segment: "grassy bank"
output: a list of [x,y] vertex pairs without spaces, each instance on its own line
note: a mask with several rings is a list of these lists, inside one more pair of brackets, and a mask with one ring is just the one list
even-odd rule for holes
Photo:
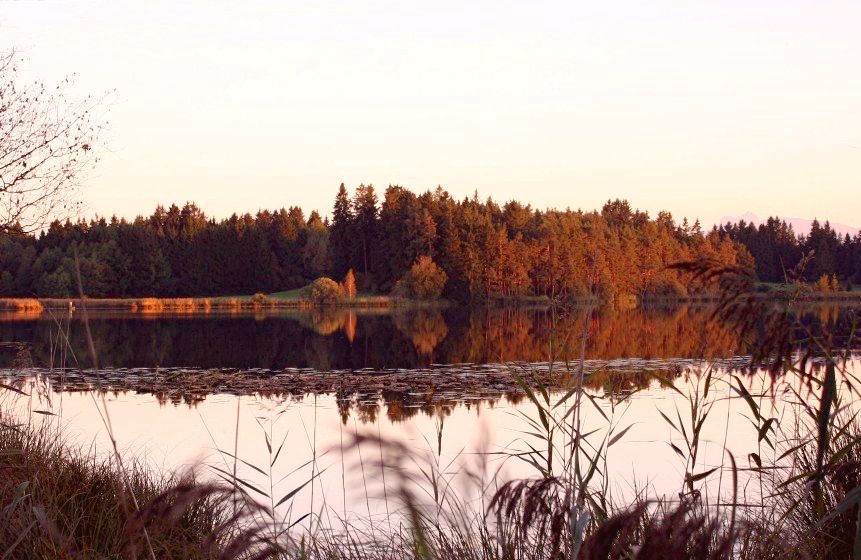
[[[0,298],[0,311],[19,313],[40,313],[47,309],[55,311],[67,311],[71,308],[80,310],[84,304],[89,310],[120,311],[144,314],[173,313],[198,313],[290,309],[311,309],[317,307],[311,302],[289,291],[269,295],[259,294],[252,296],[173,298],[88,298],[82,303],[79,298],[47,298],[43,299],[21,298]],[[410,300],[388,296],[361,295],[351,299],[346,299],[327,305],[327,307],[367,309],[374,308],[438,307],[446,303],[439,301],[430,302]]]
[[236,531],[224,490],[196,483],[193,476],[156,472],[127,457],[122,468],[115,458],[101,459],[90,450],[78,449],[65,443],[61,433],[47,424],[37,427],[21,423],[18,419],[0,414],[0,513],[0,557],[20,559],[123,558],[217,558],[228,552]]
[[[847,304],[861,303],[861,291],[856,290],[850,291],[840,291],[826,292],[811,290],[785,289],[763,289],[750,296],[763,301],[770,301],[783,303],[789,301],[803,303],[824,303]],[[703,304],[710,304],[719,303],[723,297],[718,293],[704,293],[685,296],[667,296],[649,295],[635,298],[636,304],[645,306],[654,305]]]
[[[607,300],[595,295],[582,295],[558,297],[555,303],[564,307],[592,305],[605,305],[623,309],[629,309],[639,306],[697,304],[711,304],[720,302],[723,296],[719,291],[704,291],[686,295],[667,295],[649,294],[641,295],[621,294]],[[861,289],[834,291],[820,291],[805,285],[786,285],[760,284],[751,296],[766,301],[784,302],[791,300],[795,302],[810,302],[861,303]],[[540,294],[539,296],[518,296],[490,298],[475,303],[492,307],[548,307],[554,305],[554,299]]]
[[[118,311],[146,314],[230,312],[287,309],[310,309],[318,307],[306,297],[305,288],[267,294],[232,296],[174,298],[87,298],[85,304],[89,310]],[[786,301],[820,303],[861,303],[861,289],[849,291],[818,291],[804,287],[761,284],[750,296],[765,301],[782,302]],[[599,305],[603,304],[626,308],[641,306],[719,303],[721,299],[720,293],[701,293],[687,296],[666,296],[650,295],[638,297],[632,296],[617,298],[610,302],[602,302],[598,297],[579,297],[565,299],[562,303],[566,306]],[[352,298],[345,298],[333,303],[328,303],[326,307],[369,309],[439,308],[452,304],[445,300],[414,300],[393,296],[361,293]],[[40,314],[45,310],[66,311],[71,307],[78,309],[82,306],[80,298],[0,298],[0,311],[24,314]],[[545,296],[525,296],[508,298],[497,298],[472,303],[491,307],[547,308],[553,304],[553,300]]]

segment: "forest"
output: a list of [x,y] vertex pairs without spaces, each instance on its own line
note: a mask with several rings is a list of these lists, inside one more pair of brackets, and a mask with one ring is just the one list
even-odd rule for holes
[[786,221],[773,216],[759,226],[743,221],[725,224],[715,228],[716,232],[744,245],[754,260],[757,275],[762,282],[784,282],[789,274],[804,260],[802,278],[810,282],[816,282],[828,277],[833,285],[835,279],[840,287],[851,289],[852,285],[861,283],[861,231],[854,238],[847,234],[841,237],[830,225],[827,220],[823,225],[817,220],[813,221],[810,232],[805,235],[798,235]]
[[816,222],[808,235],[797,235],[786,223],[774,218],[757,227],[743,222],[703,230],[699,223],[676,222],[670,213],[661,211],[655,219],[620,200],[608,201],[600,211],[536,209],[513,200],[502,205],[476,196],[457,200],[441,188],[417,194],[401,186],[388,186],[380,200],[373,186],[360,185],[350,193],[342,183],[336,195],[330,220],[314,210],[307,216],[299,207],[237,215],[219,221],[209,217],[193,203],[156,208],[150,216],[54,222],[36,235],[12,227],[0,236],[0,297],[68,297],[77,293],[75,262],[79,263],[84,292],[91,297],[177,297],[235,295],[292,290],[325,275],[340,280],[351,269],[362,292],[389,293],[420,257],[428,258],[445,273],[444,297],[459,301],[536,297],[580,297],[592,294],[607,300],[622,297],[685,297],[691,294],[684,278],[668,264],[704,257],[726,264],[754,266],[762,282],[779,282],[804,258],[807,281],[826,279],[827,288],[848,287],[861,281],[861,236],[840,238],[828,225]]

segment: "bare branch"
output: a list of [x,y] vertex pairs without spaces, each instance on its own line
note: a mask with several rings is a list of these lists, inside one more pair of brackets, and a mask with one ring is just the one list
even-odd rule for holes
[[8,231],[31,232],[41,229],[51,220],[69,217],[79,205],[77,192],[82,174],[99,160],[96,154],[100,136],[106,125],[103,119],[105,97],[89,96],[83,99],[72,99],[67,93],[74,80],[70,77],[51,87],[39,81],[24,83],[17,67],[21,61],[14,49],[0,54],[0,233]]

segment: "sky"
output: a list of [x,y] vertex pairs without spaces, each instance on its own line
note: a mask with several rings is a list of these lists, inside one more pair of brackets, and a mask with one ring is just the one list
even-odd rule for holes
[[338,184],[402,185],[419,192],[440,185],[458,199],[477,192],[501,202],[516,199],[540,207],[597,209],[609,198],[623,198],[654,216],[662,209],[706,223],[744,213],[826,219],[859,227],[861,216],[861,2],[800,1],[464,2],[360,2],[355,0],[252,3],[0,2],[0,49],[15,47],[25,56],[25,75],[52,82],[74,73],[79,94],[109,92],[107,141],[99,166],[85,176],[81,191],[87,216],[150,214],[156,205],[192,201],[214,217],[292,205],[329,213]]

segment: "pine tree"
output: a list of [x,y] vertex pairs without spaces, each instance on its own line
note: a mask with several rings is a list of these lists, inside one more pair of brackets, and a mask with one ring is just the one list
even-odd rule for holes
[[330,229],[329,244],[332,261],[333,271],[336,276],[342,276],[351,266],[351,258],[353,251],[353,239],[354,219],[351,206],[345,186],[341,183],[335,201]]
[[374,267],[376,250],[378,217],[377,199],[373,186],[360,185],[356,190],[353,200],[353,210],[356,238],[355,253],[358,261],[364,274],[363,284],[367,287],[373,286],[373,281],[370,277]]

